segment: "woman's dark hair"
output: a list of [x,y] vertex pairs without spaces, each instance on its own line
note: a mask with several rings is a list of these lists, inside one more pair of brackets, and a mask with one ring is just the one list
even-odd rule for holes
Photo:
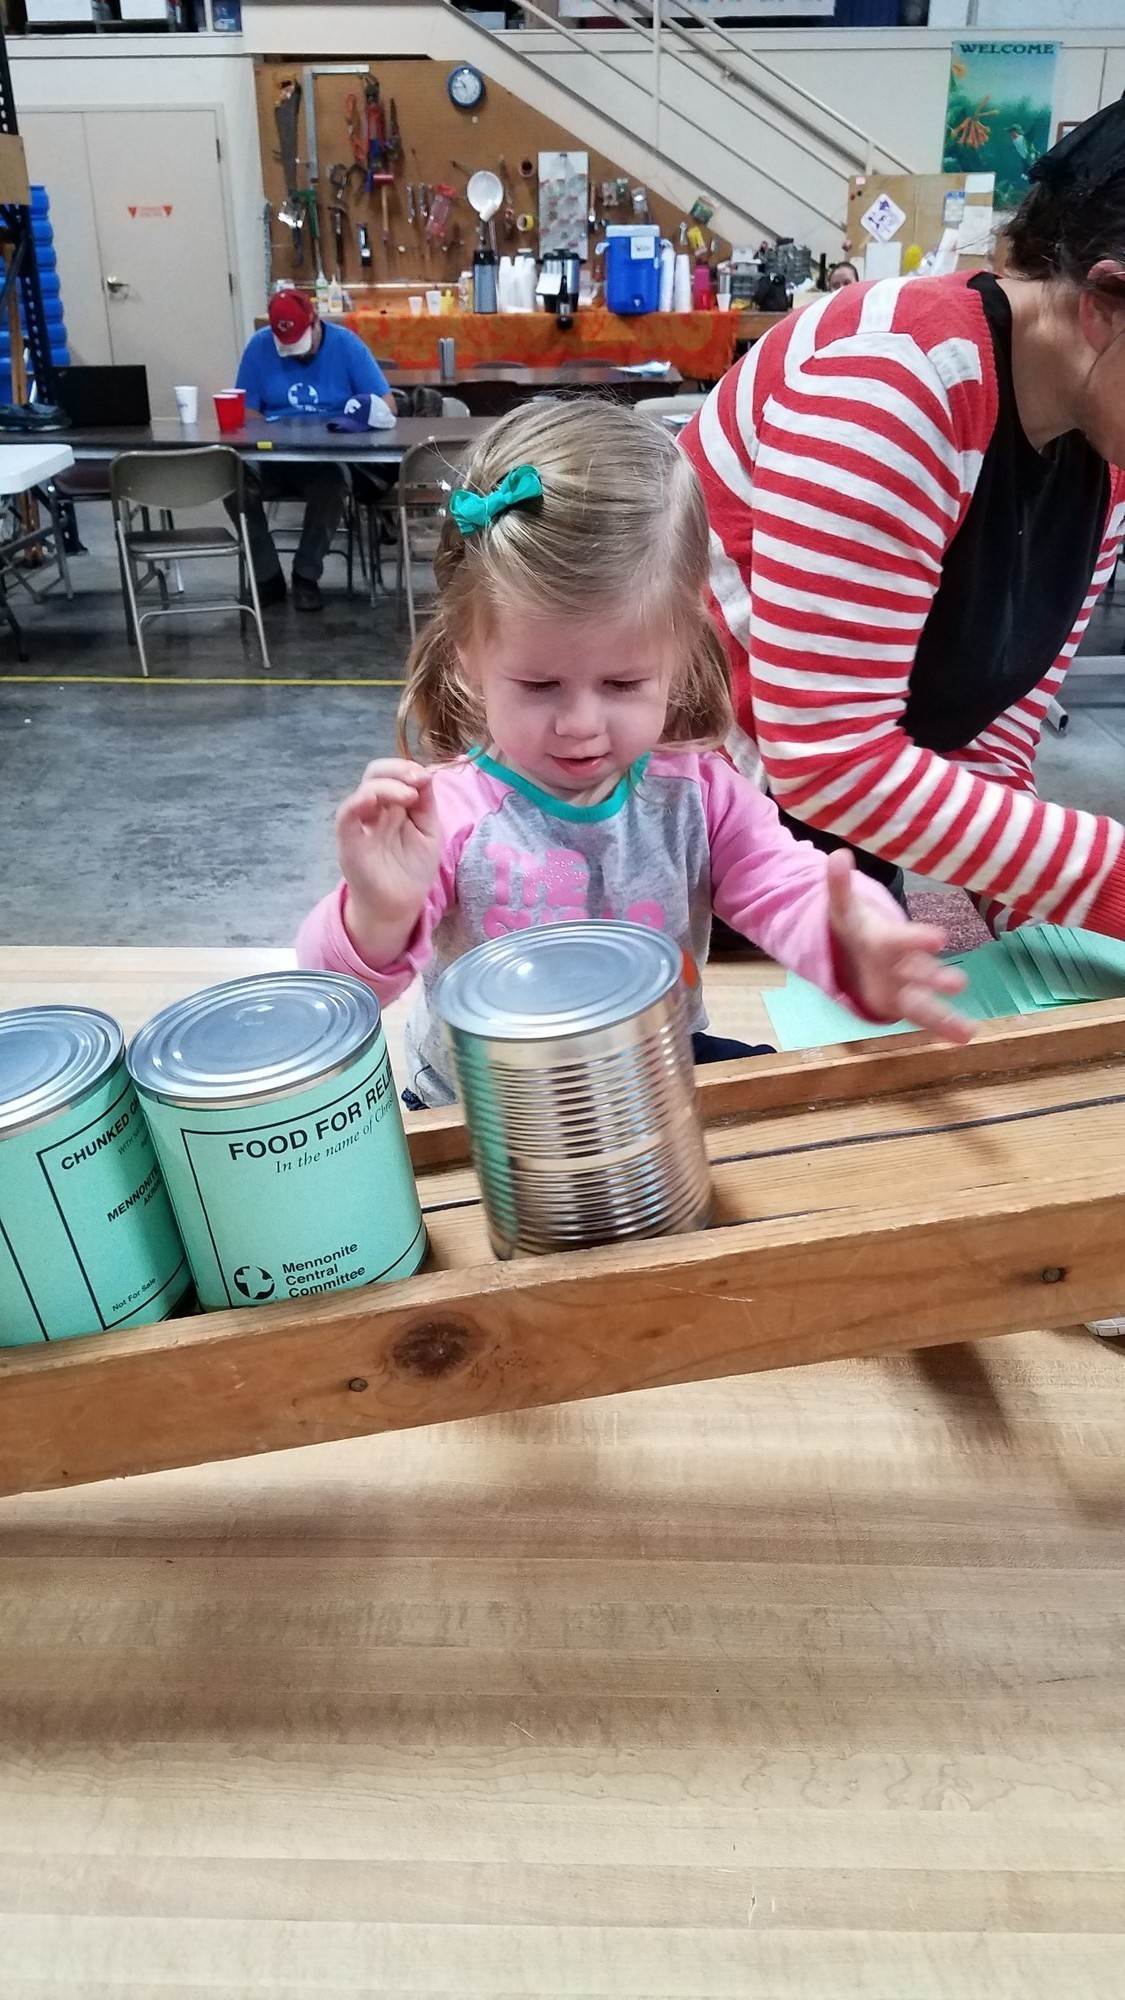
[[[1017,275],[1040,279],[1062,279],[1087,288],[1090,270],[1106,258],[1125,263],[1125,101],[1110,105],[1068,134],[1030,170],[1030,190],[1008,226],[1006,236],[1009,249],[1008,267]],[[1125,299],[1125,286],[1109,279],[1094,288]]]
[[[1044,181],[1034,185],[1007,227],[1010,270],[1021,276],[1041,279],[1062,278],[1085,288],[1091,268],[1103,259],[1112,258],[1125,264],[1125,160],[1119,177],[1095,189],[1076,184],[1051,185]],[[1119,290],[1108,284],[1097,289]]]

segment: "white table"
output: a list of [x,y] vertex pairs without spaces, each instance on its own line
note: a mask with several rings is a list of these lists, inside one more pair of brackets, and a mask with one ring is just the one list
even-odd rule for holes
[[70,445],[56,440],[39,439],[26,443],[0,445],[0,496],[10,496],[24,493],[70,469],[74,463],[74,454]]
[[9,573],[37,599],[40,595],[14,560],[28,546],[50,544],[59,577],[68,598],[73,595],[57,499],[50,489],[50,482],[75,464],[72,446],[53,438],[40,438],[25,442],[0,445],[0,501],[34,492],[50,516],[50,526],[21,527],[17,518],[17,532],[0,538],[0,616],[6,620],[16,638],[19,661],[29,658],[23,631],[11,607],[7,589]]

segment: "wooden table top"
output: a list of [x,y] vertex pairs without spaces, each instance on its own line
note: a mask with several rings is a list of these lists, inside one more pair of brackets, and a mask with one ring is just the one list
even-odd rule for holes
[[[1125,1769],[1121,1633],[1125,1558],[1125,1355],[1078,1334],[1038,1333],[870,1363],[844,1363],[626,1396],[0,1502],[0,1573],[7,1637],[0,1664],[7,1758],[0,1840],[0,1913],[5,1999],[236,1996],[661,1996],[661,2000],[1120,2000],[1125,1921]],[[95,951],[5,953],[0,1005],[82,995],[129,1024],[194,984],[289,962],[288,952]],[[717,1027],[747,1027],[770,966],[722,967],[713,1007]]]

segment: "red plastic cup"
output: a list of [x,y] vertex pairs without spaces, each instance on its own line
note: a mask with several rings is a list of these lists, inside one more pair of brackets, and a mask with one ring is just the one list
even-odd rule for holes
[[214,404],[219,430],[225,434],[236,432],[242,428],[245,422],[246,408],[246,396],[244,390],[230,390],[214,394]]

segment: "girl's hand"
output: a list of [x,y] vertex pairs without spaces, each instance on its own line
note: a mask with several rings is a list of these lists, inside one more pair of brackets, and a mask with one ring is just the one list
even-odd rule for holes
[[843,977],[841,983],[858,999],[869,1014],[887,1020],[904,1019],[952,1043],[967,1043],[973,1036],[973,1023],[943,1003],[939,995],[960,992],[967,983],[961,970],[941,964],[938,955],[946,943],[945,933],[937,927],[894,920],[854,891],[854,857],[845,849],[828,855],[828,897],[830,930]]
[[340,807],[336,820],[339,861],[348,888],[344,922],[361,955],[375,968],[399,958],[422,911],[441,862],[441,831],[432,790],[432,773],[420,765],[401,759],[380,759],[369,764],[358,788]]

